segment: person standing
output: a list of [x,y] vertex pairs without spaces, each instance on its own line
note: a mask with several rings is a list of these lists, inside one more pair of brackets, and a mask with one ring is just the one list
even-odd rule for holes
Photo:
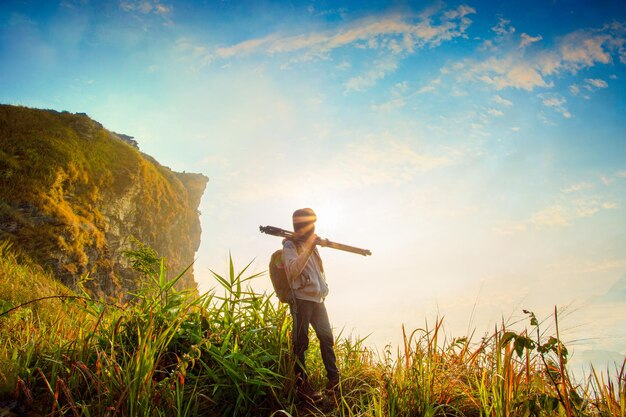
[[315,232],[315,224],[317,217],[314,211],[309,208],[297,209],[293,214],[294,239],[286,239],[283,243],[283,260],[293,296],[290,308],[293,319],[293,329],[292,333],[294,354],[296,359],[295,370],[297,392],[300,397],[310,401],[318,402],[324,397],[310,385],[306,369],[305,358],[306,352],[309,346],[309,325],[313,328],[319,341],[321,354],[328,380],[326,389],[330,391],[338,389],[339,376],[334,349],[334,339],[324,301],[329,291],[325,278],[323,264],[316,246],[318,238]]

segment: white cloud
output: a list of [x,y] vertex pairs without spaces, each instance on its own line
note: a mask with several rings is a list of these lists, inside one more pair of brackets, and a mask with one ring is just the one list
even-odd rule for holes
[[470,14],[474,14],[477,12],[471,7],[466,5],[462,5],[457,8],[444,12],[444,16],[446,20],[453,20],[459,18],[466,18],[464,17]]
[[491,108],[486,111],[491,115],[497,117],[503,116],[505,114],[501,111],[497,109]]
[[357,91],[362,91],[375,85],[380,80],[384,78],[387,74],[395,71],[397,67],[396,59],[390,58],[388,59],[376,61],[374,67],[368,71],[358,76],[350,78],[345,84],[346,92]]
[[405,82],[396,83],[391,90],[391,99],[381,104],[373,104],[369,107],[373,110],[376,111],[388,112],[398,108],[404,107],[405,103],[405,98],[404,94],[409,90],[409,84],[406,80]]
[[516,29],[511,25],[510,24],[510,20],[505,19],[501,17],[499,17],[499,21],[495,26],[490,29],[494,32],[495,32],[498,37],[505,37],[511,35],[515,32]]
[[437,77],[429,82],[429,83],[421,87],[412,93],[411,96],[416,95],[422,94],[435,91],[437,88],[437,86],[441,85],[442,80],[441,77]]
[[162,15],[166,15],[172,13],[173,7],[169,5],[164,4],[157,0],[121,0],[119,4],[120,9],[127,12],[137,12],[145,14],[149,14],[152,13]]
[[[617,55],[622,63],[626,63],[626,26],[622,23],[614,23],[598,29],[578,30],[558,39],[554,48],[537,51],[530,55],[520,55],[519,49],[502,51],[492,42],[488,52],[494,54],[481,60],[468,59],[446,68],[447,72],[457,72],[459,79],[473,79],[490,85],[495,89],[515,88],[531,91],[537,88],[548,88],[554,85],[548,78],[563,72],[575,74],[580,70],[600,64],[609,64],[613,62],[613,55]],[[507,26],[507,21],[503,20],[494,29],[499,37],[513,33]],[[539,39],[522,34],[520,46],[525,46]],[[585,82],[585,88],[604,88],[603,84],[589,78],[594,81]],[[569,89],[574,94],[579,94],[581,86],[575,85]]]
[[[372,16],[349,22],[343,21],[331,29],[306,31],[295,35],[275,32],[263,37],[249,39],[230,45],[211,48],[204,46],[189,45],[185,48],[178,48],[182,53],[191,53],[195,59],[204,64],[208,64],[217,60],[231,59],[248,56],[266,56],[271,57],[284,56],[288,63],[305,62],[320,59],[328,59],[333,51],[343,48],[354,48],[368,50],[375,50],[379,58],[373,67],[366,72],[349,79],[344,85],[347,91],[361,91],[373,86],[388,74],[395,71],[399,59],[426,46],[433,47],[457,37],[466,37],[466,30],[472,23],[468,16],[476,12],[473,8],[464,5],[450,10],[433,9],[421,14],[409,13],[398,13]],[[352,68],[343,61],[337,68],[342,70]]]
[[617,23],[606,25],[599,29],[590,29],[575,31],[561,38],[556,49],[546,52],[537,58],[537,62],[541,67],[544,74],[548,75],[564,71],[575,73],[584,68],[592,67],[599,63],[608,64],[613,62],[612,54],[618,54],[625,64],[623,47],[626,40],[625,35],[626,29],[623,23]]
[[500,105],[508,107],[513,105],[513,102],[504,98],[499,95],[494,95],[491,100],[496,103]]
[[614,178],[609,177],[605,176],[601,176],[600,179],[602,183],[606,186],[607,186],[613,183],[614,182]]
[[603,210],[617,209],[619,206],[616,202],[610,201],[606,201],[593,197],[587,197],[583,196],[573,200],[563,198],[559,198],[560,202],[546,206],[536,211],[526,220],[519,222],[513,222],[499,226],[495,231],[501,234],[509,235],[532,230],[541,230],[549,228],[559,228],[571,226],[573,221],[593,216]]
[[[626,266],[626,259],[601,259],[603,260],[592,261],[588,260],[584,262],[584,265],[581,265],[581,270],[584,272],[593,272],[609,270],[623,270]],[[612,295],[609,293],[605,293],[604,297]]]
[[[577,84],[573,84],[569,86],[569,90],[571,94],[576,96],[580,95],[581,91],[581,89],[579,85]],[[588,96],[585,98],[589,98]]]
[[407,143],[389,136],[366,140],[362,142],[349,144],[334,163],[331,171],[352,173],[353,180],[362,185],[387,184],[398,184],[410,181],[418,174],[438,168],[450,165],[454,162],[449,156],[438,156],[426,154],[418,151]]
[[562,115],[563,117],[568,119],[572,117],[572,115],[565,106],[566,102],[567,102],[565,98],[557,94],[540,94],[539,96],[542,100],[543,105],[553,109]]
[[172,6],[168,6],[161,4],[156,4],[154,12],[158,14],[167,14],[172,12]]
[[[494,231],[504,235],[508,235],[535,230],[542,230],[548,228],[570,227],[575,220],[591,217],[605,210],[611,210],[620,208],[619,204],[612,195],[599,193],[596,188],[598,181],[593,181],[580,181],[561,188],[559,192],[552,200],[543,207],[536,210],[524,220],[510,222],[497,226]],[[600,181],[605,185],[609,185],[614,181],[605,177],[600,177]],[[624,177],[626,177],[626,171],[622,171]]]
[[434,24],[430,16],[422,16],[416,20],[414,15],[399,14],[364,18],[330,30],[309,32],[298,35],[285,35],[274,33],[262,38],[249,39],[233,45],[215,49],[210,57],[221,59],[255,54],[268,55],[291,53],[301,53],[309,59],[326,56],[333,50],[348,46],[389,51],[393,53],[411,53],[417,48],[427,45],[435,46],[444,41],[463,36],[471,21],[467,16],[476,12],[473,8],[465,5],[442,13],[440,24]]
[[501,90],[507,88],[513,88],[522,89],[530,91],[537,87],[548,87],[551,85],[546,82],[538,71],[526,62],[520,61],[516,62],[511,58],[507,58],[501,59],[493,57],[481,62],[471,62],[464,68],[459,68],[459,73],[464,74],[460,77],[466,78],[471,77],[490,85],[497,90]]
[[336,68],[342,70],[346,70],[352,67],[351,63],[347,61],[343,61],[343,62],[336,66]]
[[614,202],[605,202],[603,203],[602,204],[602,208],[605,209],[615,209],[619,208],[619,204],[618,204]]
[[592,79],[586,78],[582,84],[573,84],[569,86],[569,90],[572,95],[581,97],[585,99],[589,99],[592,97],[586,92],[594,92],[599,89],[608,88],[608,83],[601,79]]
[[488,39],[486,41],[485,39],[479,48],[479,50],[483,51],[496,50],[496,46],[493,41],[494,40]]
[[596,89],[604,88],[608,88],[608,84],[606,81],[599,79],[585,79],[585,86],[588,90],[593,91]]
[[564,98],[554,97],[555,96],[552,97],[543,99],[543,104],[549,107],[559,107],[563,105],[566,101]]
[[423,94],[428,92],[432,92],[436,90],[436,89],[434,85],[427,85],[423,87],[422,87],[416,91],[416,94]]
[[531,216],[531,217],[528,221],[529,224],[537,226],[567,226],[570,224],[570,220],[565,208],[560,205],[554,205],[543,208]]
[[392,93],[394,95],[400,95],[408,91],[409,85],[407,81],[404,81],[400,83],[396,83],[393,88]]
[[520,48],[525,48],[533,43],[535,43],[540,41],[544,38],[540,35],[533,37],[525,33],[522,33],[521,35]]
[[608,39],[608,36],[595,36],[581,32],[569,35],[562,43],[559,51],[562,61],[562,65],[573,71],[586,67],[592,67],[596,62],[607,64],[611,62],[611,56],[604,46]]
[[593,188],[595,186],[591,183],[587,182],[581,182],[569,186],[561,190],[561,192],[567,194],[589,189]]
[[538,114],[538,117],[541,122],[547,125],[553,126],[557,125],[542,111],[541,110]]
[[[228,191],[228,198],[234,203],[248,203],[263,201],[285,194],[285,190],[312,195],[320,193],[338,195],[353,190],[363,189],[372,186],[387,185],[398,186],[408,183],[423,173],[455,164],[460,157],[458,150],[447,149],[438,155],[420,151],[407,141],[397,138],[390,134],[369,135],[361,140],[349,142],[333,151],[334,156],[323,161],[304,160],[295,162],[282,160],[280,170],[260,170],[249,163],[232,173],[233,186]],[[282,174],[291,170],[298,170],[306,174],[299,176],[286,176]],[[273,187],[259,187],[259,183],[275,184]],[[303,183],[307,184],[306,190],[302,188]]]
[[381,104],[373,104],[369,107],[375,111],[388,112],[405,106],[405,100],[402,98],[395,98]]
[[537,87],[551,87],[553,83],[547,83],[538,70],[533,67],[529,62],[517,59],[511,56],[501,59],[493,57],[480,62],[469,61],[459,64],[456,69],[462,78],[472,78],[483,82],[492,86],[497,90],[501,90],[507,88],[515,88],[530,91]]

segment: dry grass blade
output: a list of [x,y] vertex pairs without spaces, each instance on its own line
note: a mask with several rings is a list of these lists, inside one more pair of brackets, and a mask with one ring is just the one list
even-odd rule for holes
[[[626,405],[626,361],[613,377],[593,371],[586,389],[571,384],[566,361],[567,350],[560,340],[557,312],[555,338],[538,330],[542,323],[528,311],[532,330],[515,331],[502,326],[475,342],[472,336],[448,339],[443,331],[443,319],[412,332],[401,326],[402,344],[394,355],[390,346],[379,356],[364,346],[364,339],[337,338],[335,347],[341,375],[340,390],[317,408],[305,407],[295,401],[291,348],[291,318],[286,305],[274,303],[271,294],[257,294],[247,284],[260,274],[247,274],[250,263],[239,272],[230,258],[226,275],[213,274],[222,294],[196,295],[176,290],[172,284],[180,275],[169,280],[163,265],[150,280],[122,309],[106,307],[101,301],[84,296],[84,305],[77,305],[48,293],[35,298],[49,298],[13,309],[29,300],[16,297],[9,312],[0,318],[0,337],[8,343],[0,351],[0,364],[6,391],[53,414],[77,415],[176,416],[323,416],[344,417],[455,416],[624,416]],[[25,279],[33,270],[17,264],[15,258],[0,256],[0,270]],[[309,365],[313,385],[325,384],[324,368],[318,355],[312,355]],[[52,303],[53,313],[41,311],[39,303]],[[310,352],[318,351],[318,340],[312,339]]]

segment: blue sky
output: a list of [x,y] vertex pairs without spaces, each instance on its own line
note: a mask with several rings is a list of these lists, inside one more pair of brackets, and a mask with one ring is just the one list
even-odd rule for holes
[[[257,233],[260,223],[289,228],[292,210],[309,205],[319,212],[318,233],[336,241],[372,249],[371,259],[324,250],[331,292],[327,303],[335,325],[357,335],[367,335],[378,346],[399,340],[401,322],[411,328],[445,314],[450,335],[465,333],[469,327],[487,331],[503,318],[515,322],[524,307],[547,317],[556,305],[566,310],[563,327],[580,363],[599,356],[615,358],[626,356],[626,117],[626,5],[623,1],[310,2],[267,2],[132,0],[105,1],[71,0],[38,2],[8,0],[0,4],[0,102],[87,113],[111,130],[136,137],[142,150],[176,170],[206,173],[210,180],[202,205],[203,240],[195,269],[202,289],[212,288],[209,269],[223,270],[230,250],[242,266],[250,260],[261,271],[279,240]],[[259,289],[269,288],[267,280],[258,281]]]

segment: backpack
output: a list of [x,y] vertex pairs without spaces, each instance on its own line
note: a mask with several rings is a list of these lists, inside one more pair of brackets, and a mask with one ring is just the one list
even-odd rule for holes
[[[269,273],[275,293],[280,302],[286,303],[290,303],[294,302],[294,296],[289,284],[289,282],[285,268],[283,258],[283,250],[279,249],[274,252],[271,257],[269,267]],[[321,270],[323,273],[323,265],[318,253],[317,255],[314,255],[316,260],[319,264]],[[296,243],[296,249],[299,255],[301,251],[300,246]]]
[[284,303],[289,303],[293,297],[287,276],[283,260],[283,250],[279,249],[272,254],[269,266],[269,273],[274,289],[276,295],[279,300]]

